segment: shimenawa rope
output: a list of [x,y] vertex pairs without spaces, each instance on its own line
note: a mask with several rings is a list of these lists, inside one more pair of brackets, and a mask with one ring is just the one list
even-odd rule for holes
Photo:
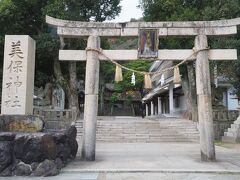
[[179,66],[183,64],[189,60],[200,51],[209,50],[209,47],[197,50],[194,47],[193,49],[193,53],[182,61],[174,66],[167,68],[164,69],[160,71],[150,72],[140,71],[129,68],[120,64],[114,60],[110,58],[105,54],[104,53],[102,49],[98,49],[86,47],[86,51],[95,51],[102,55],[103,56],[108,60],[117,66],[116,67],[115,81],[122,81],[122,71],[121,69],[129,70],[129,71],[141,74],[145,76],[144,78],[145,80],[145,88],[152,88],[151,83],[150,75],[155,75],[162,74],[168,71],[173,70],[174,70],[174,83],[179,83],[180,81],[180,79]]

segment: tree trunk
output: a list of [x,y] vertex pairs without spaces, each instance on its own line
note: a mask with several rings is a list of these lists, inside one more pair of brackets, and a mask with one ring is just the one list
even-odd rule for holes
[[[69,101],[64,105],[68,104],[67,108],[71,108],[74,112],[73,111],[74,120],[76,120],[78,115],[79,115],[78,96],[77,91],[77,87],[76,68],[76,63],[69,62],[69,68],[70,80],[68,81],[63,77],[59,60],[57,58],[55,59],[54,60],[54,75],[57,81],[61,86],[66,94],[66,99]],[[65,43],[64,44],[64,40],[61,36],[60,39],[60,49],[64,49]]]
[[[67,98],[68,97],[68,93],[67,92],[69,91],[69,87],[68,84],[62,74],[60,63],[58,59],[56,59],[58,58],[54,59],[54,64],[53,62],[54,68],[54,74],[56,81],[56,83],[60,84],[60,85],[63,89],[66,94]],[[65,105],[66,107],[66,104]]]
[[110,108],[110,116],[113,116],[114,107],[113,103]]
[[[55,57],[54,61],[53,66],[54,64],[54,75],[56,79],[56,83],[59,83],[60,85],[63,89],[66,94],[66,98],[67,97],[69,96],[68,91],[69,93],[69,87],[67,82],[65,78],[63,77],[61,69],[60,63],[57,57],[56,59]],[[60,49],[64,49],[65,43],[64,44],[64,40],[61,36],[60,39]],[[66,105],[68,102],[65,105],[65,109],[66,107]]]
[[134,116],[136,116],[135,110],[132,102],[130,105],[131,107],[133,117]]
[[187,110],[185,116],[184,114],[185,118],[191,119],[192,118],[191,115],[191,107],[190,103],[191,101],[190,102],[189,89],[188,78],[185,76],[182,77],[182,83],[181,81],[182,87],[186,101]]
[[198,121],[198,113],[197,102],[196,85],[196,80],[194,70],[193,63],[189,63],[188,65],[187,63],[188,80],[189,88],[189,92],[191,109],[192,116],[192,120],[196,122]]
[[[78,115],[79,117],[79,111],[80,113],[79,108],[78,96],[77,87],[77,79],[76,66],[76,62],[69,62],[69,79],[70,77],[69,82],[69,97],[68,95],[69,103],[69,108],[75,111],[77,117]],[[75,118],[77,118],[76,116]]]
[[[104,97],[105,85],[104,76],[100,73],[99,82],[100,86],[99,93],[99,115],[104,115]],[[100,66],[100,72],[103,71],[103,69],[101,65]]]
[[99,114],[102,115],[104,115],[104,97],[105,85],[103,82],[100,87],[100,110]]
[[54,68],[54,75],[58,82],[59,81],[63,81],[64,78],[63,78],[60,66],[59,60],[58,59],[54,59],[54,64],[53,62]]
[[192,120],[195,121],[197,121],[198,120],[197,103],[196,89],[196,85],[194,71],[193,65],[192,63],[188,63],[185,70],[184,75],[182,79],[182,86],[186,100],[187,109],[188,109],[187,117]]

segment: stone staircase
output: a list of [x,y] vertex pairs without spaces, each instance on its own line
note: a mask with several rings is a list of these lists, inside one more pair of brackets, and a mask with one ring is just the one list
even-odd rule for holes
[[223,135],[222,140],[223,142],[232,143],[240,143],[240,118],[238,118],[233,124],[232,123],[230,128],[228,128],[227,132],[224,132],[224,137]]
[[[117,116],[119,117],[99,117],[97,124],[97,141],[100,142],[135,143],[137,142],[142,143],[147,143],[170,142],[199,142],[199,132],[197,131],[196,124],[191,121],[182,119],[171,118],[167,118],[155,120],[149,119],[143,119],[139,117],[123,117]],[[82,123],[78,122],[77,125],[79,139],[82,135]]]

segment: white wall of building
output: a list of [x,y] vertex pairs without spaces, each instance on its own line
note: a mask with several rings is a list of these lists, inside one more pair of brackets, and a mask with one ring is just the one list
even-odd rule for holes
[[227,96],[228,98],[228,93],[229,92],[225,91],[223,93],[223,106],[228,107],[228,101]]
[[231,88],[230,87],[227,91],[227,100],[228,110],[236,110],[239,105],[239,102],[236,96],[233,92],[233,89]]

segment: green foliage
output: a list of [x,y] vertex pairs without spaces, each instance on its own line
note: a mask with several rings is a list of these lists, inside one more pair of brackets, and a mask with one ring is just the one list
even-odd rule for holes
[[125,103],[128,107],[129,106],[132,104],[132,96],[131,95],[127,95]]
[[43,86],[48,78],[45,76],[49,76],[52,72],[52,58],[57,56],[57,50],[59,47],[59,42],[49,34],[46,34],[47,27],[45,24],[45,16],[42,12],[42,8],[45,6],[47,1],[29,0],[22,1],[16,0],[3,0],[0,4],[0,26],[1,24],[0,33],[0,59],[3,60],[3,54],[4,38],[5,34],[24,34],[32,36],[36,41],[37,48],[36,57],[36,70],[35,79],[36,85]]
[[[50,79],[53,74],[53,60],[58,58],[59,38],[49,34],[49,29],[45,21],[45,14],[58,18],[71,20],[75,20],[90,21],[88,20],[102,21],[114,18],[120,12],[121,8],[119,5],[120,0],[113,0],[109,1],[103,0],[64,0],[47,0],[43,1],[35,0],[0,0],[0,59],[3,60],[3,54],[4,38],[5,34],[26,34],[32,36],[37,42],[36,67],[36,75],[35,81],[37,86],[42,86]],[[67,40],[67,47],[73,49],[82,49],[86,46],[86,42],[81,40]],[[80,78],[85,75],[83,66],[78,68],[81,73]],[[66,68],[66,63],[62,63],[64,68],[64,73]]]
[[[138,73],[135,73],[136,80],[136,84],[135,85],[131,84],[131,80],[132,72],[127,70],[123,70],[123,81],[116,83],[115,84],[115,90],[121,92],[125,92],[131,90],[140,90],[143,88],[144,80],[144,76]],[[151,64],[151,63],[147,61],[143,61],[139,60],[137,61],[131,61],[127,63],[124,64],[124,66],[125,66],[132,69],[140,71],[148,71]]]
[[79,1],[73,0],[56,0],[52,1],[49,1],[47,5],[44,10],[44,13],[57,18],[82,21],[87,21],[91,20],[96,21],[105,21],[106,19],[110,19],[109,20],[113,18],[120,13],[121,7],[119,6],[120,0],[110,0],[112,1],[106,0],[77,0]]
[[[107,61],[101,61],[100,66],[100,84],[103,86],[105,86],[105,83],[112,83],[114,79],[114,76],[115,66],[111,63]],[[102,38],[101,41],[101,48],[104,49],[110,49],[110,45],[108,41],[107,40]]]
[[2,35],[9,34],[24,34],[33,35],[37,34],[42,31],[45,26],[43,26],[45,19],[44,15],[42,13],[42,7],[44,7],[45,6],[47,1],[29,0],[22,1],[16,0],[3,0],[0,4],[0,24],[3,25],[0,30],[0,34]]
[[223,0],[154,0],[156,1],[148,0],[140,0],[140,6],[144,11],[144,20],[149,21],[163,21],[174,20],[178,21],[181,20],[205,20],[222,19],[226,19],[235,18],[239,16],[240,10],[239,5],[240,7],[240,0],[227,0],[229,1]]
[[46,33],[42,33],[44,34],[41,34],[33,36],[33,37],[36,41],[36,58],[35,67],[36,71],[35,76],[35,85],[39,87],[44,85],[47,82],[49,82],[53,75],[53,59],[57,58],[58,56],[59,44],[59,40],[57,37],[51,36],[53,35]]
[[117,101],[119,98],[121,94],[116,92],[114,92],[110,98],[110,101],[112,105],[117,102]]
[[[144,21],[183,21],[206,20],[229,19],[239,17],[240,15],[240,1],[238,0],[179,0],[140,0],[140,6],[144,12]],[[219,75],[223,75],[233,80],[233,84],[239,97],[240,93],[240,78],[239,73],[240,59],[236,62],[215,62],[211,63],[211,69],[213,69],[213,66],[217,64],[218,66],[218,71]],[[210,38],[209,41],[209,46],[212,48],[236,48],[240,51],[240,41],[239,36],[240,32],[238,28],[238,33],[237,37],[232,37]],[[168,38],[166,39],[160,39],[160,48],[168,48],[170,49],[177,48],[181,49],[186,48],[193,48],[193,39],[184,39]],[[181,68],[181,73],[186,76],[186,72],[182,72],[187,68]]]
[[110,42],[111,45],[110,46],[111,49],[137,49],[138,45],[138,38],[120,37],[121,38],[114,39],[113,38]]
[[104,80],[105,83],[113,83],[114,79],[115,71],[115,66],[111,63],[107,61],[103,61],[102,63],[101,61],[100,71],[100,75]]
[[[135,72],[136,80],[136,85],[132,85],[131,82],[132,71],[126,70],[123,69],[123,81],[116,83],[115,82],[114,90],[117,92],[125,92],[129,90],[137,90],[142,89],[143,82],[144,78],[143,75],[136,73]],[[104,61],[106,62],[101,62],[101,72],[100,76],[103,76],[105,83],[114,83],[115,71],[115,65],[110,62]],[[131,61],[127,63],[123,63],[123,65],[129,68],[140,71],[146,71],[146,73],[149,69],[151,62],[138,60],[139,61]]]
[[[105,82],[108,83],[114,83],[114,91],[117,93],[125,93],[128,91],[138,91],[143,89],[144,82],[144,76],[140,74],[136,73],[135,72],[136,81],[136,85],[131,84],[131,79],[132,73],[131,71],[122,69],[123,77],[123,81],[119,82],[114,82],[115,74],[115,65],[110,62],[104,61],[106,62],[101,62],[101,67],[100,76],[104,77]],[[110,39],[108,49],[136,49],[137,47],[138,42],[138,38],[121,38],[123,37],[115,39]],[[151,61],[138,60],[136,61],[131,61],[123,63],[121,64],[129,68],[140,71],[144,71],[148,72],[151,64]],[[130,102],[132,98],[130,94],[128,97]]]
[[233,81],[233,85],[235,89],[235,92],[238,98],[240,98],[240,60],[237,60],[234,67],[235,77],[235,79]]
[[4,36],[0,36],[0,60],[1,64],[0,62],[0,68],[2,68],[3,62],[2,64],[3,60],[2,62],[4,54]]

